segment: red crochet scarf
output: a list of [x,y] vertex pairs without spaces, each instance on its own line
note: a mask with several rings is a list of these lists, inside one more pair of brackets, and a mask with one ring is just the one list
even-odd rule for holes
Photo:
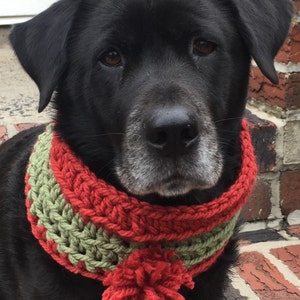
[[[251,192],[256,177],[256,164],[246,120],[243,119],[241,135],[242,160],[240,172],[234,184],[218,198],[206,204],[187,206],[166,206],[152,205],[129,196],[124,192],[118,190],[95,176],[72,152],[67,145],[55,134],[51,135],[50,153],[46,153],[50,160],[45,160],[46,166],[49,170],[41,171],[42,167],[33,168],[37,147],[33,152],[26,176],[26,185],[25,192],[27,196],[26,203],[28,211],[28,218],[32,227],[32,232],[46,252],[50,254],[52,258],[72,272],[91,278],[99,280],[108,287],[102,298],[106,300],[125,300],[184,299],[177,293],[182,285],[193,288],[194,284],[192,278],[208,269],[219,258],[227,244],[227,241],[207,258],[190,266],[186,266],[185,262],[171,245],[187,241],[205,242],[205,237],[210,237],[211,232],[220,235],[218,231],[236,217]],[[126,255],[118,262],[106,269],[100,267],[92,270],[83,262],[79,260],[74,263],[70,253],[65,253],[61,245],[51,237],[53,227],[57,232],[60,225],[58,220],[70,211],[80,220],[82,228],[87,224],[113,238],[116,237],[131,247],[137,247],[134,251]],[[45,198],[40,201],[35,200],[40,192],[36,190],[41,172],[52,175],[48,179],[50,186]],[[46,199],[49,194],[55,194],[52,184],[60,189],[61,193],[57,194],[54,199]],[[49,209],[53,210],[54,222],[44,211]]]

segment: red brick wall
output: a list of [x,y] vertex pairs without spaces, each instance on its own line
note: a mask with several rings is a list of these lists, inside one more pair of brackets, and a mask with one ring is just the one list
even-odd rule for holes
[[[296,210],[300,210],[300,0],[294,0],[295,6],[297,13],[294,18],[287,39],[275,59],[275,65],[279,79],[279,85],[273,85],[261,72],[257,66],[252,66],[250,74],[249,91],[250,102],[256,109],[257,114],[257,108],[266,111],[272,120],[277,119],[283,124],[280,129],[274,124],[275,131],[273,133],[274,141],[264,148],[265,136],[270,137],[267,133],[273,126],[264,122],[257,122],[251,125],[252,135],[256,149],[257,159],[260,170],[260,174],[253,194],[243,211],[244,218],[249,221],[256,220],[261,220],[280,216],[284,217]],[[276,205],[278,209],[273,210]],[[267,119],[266,115],[262,115]]]
[[[278,86],[273,85],[265,78],[257,67],[253,66],[250,75],[250,81],[249,96],[265,104],[272,106],[276,106],[283,109],[300,109],[300,65],[296,65],[300,63],[300,17],[295,17],[288,36],[284,44],[275,59],[280,66],[277,68],[282,70],[278,72],[279,82]],[[295,5],[299,13],[300,9],[300,0],[295,0]]]

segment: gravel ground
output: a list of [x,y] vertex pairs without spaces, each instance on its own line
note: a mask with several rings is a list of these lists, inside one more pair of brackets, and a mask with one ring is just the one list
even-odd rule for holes
[[37,111],[39,95],[37,86],[35,84],[25,72],[22,68],[9,44],[7,37],[8,35],[9,29],[4,27],[5,28],[0,28],[0,123],[4,124],[18,121],[21,122],[49,122],[50,109],[44,110],[46,111],[38,115]]

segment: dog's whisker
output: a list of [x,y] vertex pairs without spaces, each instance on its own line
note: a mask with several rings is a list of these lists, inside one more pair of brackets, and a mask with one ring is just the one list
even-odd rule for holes
[[124,133],[104,133],[102,134],[97,134],[91,135],[87,135],[87,137],[92,138],[106,137],[106,136],[110,137],[108,136],[123,136],[126,134]]
[[226,121],[243,120],[241,119],[244,117],[237,117],[233,118],[229,118],[221,119],[214,121],[214,123],[218,123]]
[[[104,171],[102,170],[107,170],[107,167],[113,165],[114,165],[114,161],[112,160],[108,161],[107,163],[97,170],[97,173],[101,173]],[[108,173],[105,174],[109,175],[112,175],[113,173],[113,168],[110,168]]]

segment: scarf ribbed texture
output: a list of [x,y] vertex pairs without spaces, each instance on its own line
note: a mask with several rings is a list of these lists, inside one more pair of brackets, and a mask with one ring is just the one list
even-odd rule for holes
[[104,300],[126,300],[185,299],[177,292],[183,284],[192,289],[194,285],[192,278],[208,269],[222,253],[234,231],[240,210],[252,190],[256,174],[256,165],[250,138],[247,127],[247,122],[243,119],[241,135],[242,159],[240,174],[234,184],[218,198],[206,204],[187,206],[167,206],[152,205],[129,196],[98,178],[81,162],[53,130],[53,124],[48,125],[45,132],[39,136],[29,160],[25,181],[26,202],[28,219],[31,224],[33,234],[47,253],[56,261],[73,273],[78,273],[89,278],[100,280],[107,288],[103,295]]

